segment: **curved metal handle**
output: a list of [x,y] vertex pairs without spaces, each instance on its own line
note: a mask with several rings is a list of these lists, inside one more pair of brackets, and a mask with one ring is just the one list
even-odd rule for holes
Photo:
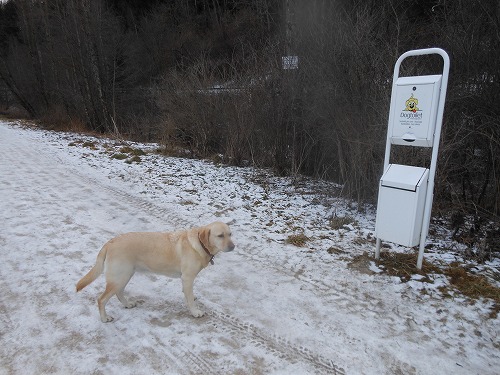
[[428,49],[411,50],[404,53],[400,56],[396,62],[394,71],[394,75],[393,79],[395,80],[399,77],[399,73],[401,64],[407,57],[424,55],[437,54],[441,56],[444,62],[443,69],[443,79],[446,77],[447,80],[450,64],[450,60],[447,52],[440,48],[426,48]]

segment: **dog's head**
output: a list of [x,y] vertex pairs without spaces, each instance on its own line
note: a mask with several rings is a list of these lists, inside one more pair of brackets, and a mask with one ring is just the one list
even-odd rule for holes
[[213,256],[219,252],[228,252],[234,250],[235,246],[231,238],[231,232],[229,227],[227,224],[220,222],[214,222],[204,227],[200,228],[199,234],[199,238],[201,242],[211,253]]
[[413,97],[413,93],[411,96],[405,103],[406,106],[405,111],[408,111],[415,112],[419,110],[418,106],[417,108],[418,103],[418,99]]

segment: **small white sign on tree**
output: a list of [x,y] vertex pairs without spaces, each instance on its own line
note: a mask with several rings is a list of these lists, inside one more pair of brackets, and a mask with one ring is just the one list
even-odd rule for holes
[[284,70],[298,69],[298,64],[299,60],[298,56],[283,56],[282,59],[282,65]]

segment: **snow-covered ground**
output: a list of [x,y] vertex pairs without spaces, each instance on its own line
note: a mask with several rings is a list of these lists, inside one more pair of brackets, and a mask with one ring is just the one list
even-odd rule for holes
[[[49,132],[0,121],[0,374],[312,374],[498,374],[500,367],[499,318],[488,319],[490,301],[472,303],[458,294],[453,298],[443,298],[436,287],[448,283],[444,277],[435,275],[433,285],[415,280],[405,283],[384,274],[368,259],[351,265],[354,256],[373,252],[374,211],[337,198],[338,186],[324,182],[278,178],[263,170],[222,166],[209,162],[166,157],[156,154],[157,145],[132,144],[69,133]],[[214,264],[201,272],[195,283],[195,294],[206,315],[198,319],[191,317],[184,303],[180,280],[149,274],[135,274],[125,293],[140,304],[135,309],[125,310],[115,297],[106,308],[116,321],[106,324],[100,322],[95,299],[105,286],[103,276],[80,293],[75,292],[75,283],[90,269],[102,244],[117,234],[130,231],[166,231],[205,224],[217,219],[230,223],[237,250],[217,257]],[[434,227],[435,236],[428,239],[438,247],[446,242],[446,230]],[[297,247],[287,241],[291,235],[306,235],[305,246]],[[145,150],[139,162],[131,162],[132,152],[124,146]],[[458,255],[435,253],[425,256],[446,262]],[[347,220],[339,229],[335,224],[342,218]],[[128,155],[125,160],[116,157],[119,153]]]

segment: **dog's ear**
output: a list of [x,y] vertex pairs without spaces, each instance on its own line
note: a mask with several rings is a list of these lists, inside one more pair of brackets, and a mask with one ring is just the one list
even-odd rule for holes
[[199,235],[200,242],[201,242],[208,250],[210,245],[209,243],[210,229],[205,227],[200,230]]

